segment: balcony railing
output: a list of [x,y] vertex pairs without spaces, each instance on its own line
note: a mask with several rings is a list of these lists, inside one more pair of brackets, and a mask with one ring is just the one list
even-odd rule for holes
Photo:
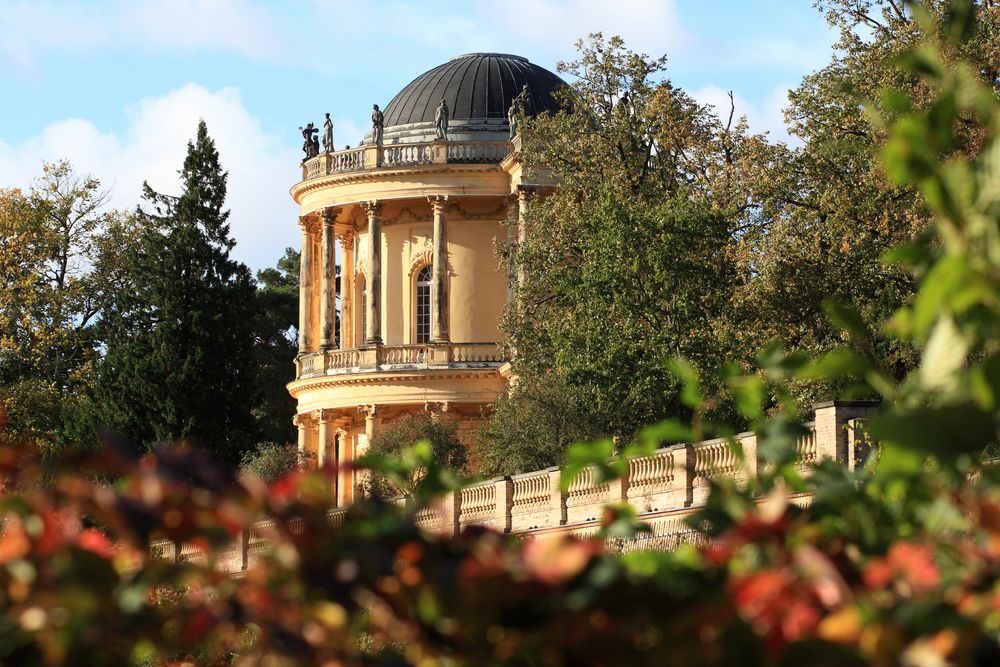
[[455,343],[398,345],[392,346],[382,345],[366,348],[317,351],[300,356],[297,360],[297,378],[302,379],[334,375],[442,368],[497,368],[507,361],[509,351],[501,344],[491,343]]
[[334,174],[356,172],[382,168],[391,169],[423,165],[456,163],[456,164],[499,163],[512,151],[512,143],[505,141],[441,141],[439,142],[400,144],[380,146],[365,146],[319,155],[302,162],[302,180],[308,180]]

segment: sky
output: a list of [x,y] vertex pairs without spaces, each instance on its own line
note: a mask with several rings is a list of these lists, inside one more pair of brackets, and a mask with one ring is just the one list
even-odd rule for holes
[[575,40],[595,31],[622,36],[629,48],[653,56],[668,55],[668,78],[700,101],[728,111],[727,91],[733,90],[738,114],[746,115],[753,131],[767,131],[776,140],[788,140],[782,116],[789,88],[829,62],[836,36],[809,0],[487,0],[406,2],[383,0],[0,0],[0,187],[25,187],[41,173],[42,162],[68,158],[76,170],[99,178],[118,208],[138,205],[143,180],[160,192],[177,194],[178,172],[200,117],[205,120],[229,175],[230,224],[237,243],[234,255],[255,270],[275,264],[286,246],[298,245],[297,208],[287,192],[300,176],[301,136],[296,128],[331,112],[336,146],[356,145],[366,129],[372,103],[384,105],[413,78],[459,54],[477,51],[515,53],[551,70],[575,57]]

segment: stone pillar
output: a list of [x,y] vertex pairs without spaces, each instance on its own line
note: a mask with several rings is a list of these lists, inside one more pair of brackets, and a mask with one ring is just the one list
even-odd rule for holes
[[327,463],[330,450],[331,441],[331,437],[333,430],[330,423],[333,416],[333,410],[320,410],[317,415],[318,429],[317,466],[321,468]]
[[293,424],[297,426],[297,433],[298,439],[297,444],[300,463],[304,460],[308,449],[308,431],[310,419],[309,414],[297,414],[293,419]]
[[299,217],[299,223],[301,230],[301,239],[299,301],[299,322],[298,333],[299,355],[306,354],[311,350],[313,344],[310,329],[310,317],[312,305],[312,247],[309,223],[305,217]]
[[335,271],[334,222],[339,209],[327,208],[323,212],[322,221],[321,244],[321,286],[319,315],[320,321],[320,349],[324,351],[335,348],[335,333],[334,329],[336,317]]
[[337,468],[336,493],[336,507],[344,507],[350,500],[348,493],[350,486],[350,474],[346,466],[350,460],[348,453],[348,446],[349,434],[347,430],[343,429],[338,429],[336,433],[336,442],[337,446],[335,452]]
[[[376,432],[376,425],[377,405],[367,405],[359,406],[358,411],[365,419],[365,441],[363,446],[358,445],[352,455],[355,460],[365,454]],[[367,475],[367,471],[362,471],[354,475],[351,486],[351,497],[353,497],[355,487],[363,485],[365,479]]]
[[814,404],[815,416],[815,429],[817,461],[827,458],[849,464],[849,445],[847,429],[848,422],[855,419],[863,418],[877,409],[880,401],[860,400],[833,400]]
[[433,248],[431,294],[431,302],[433,311],[431,343],[449,343],[449,301],[448,278],[449,273],[446,213],[447,195],[427,196],[433,207]]
[[361,204],[367,212],[369,241],[368,258],[369,271],[371,275],[367,276],[366,330],[364,344],[367,346],[382,345],[381,332],[381,222],[380,218],[381,208],[381,203],[377,201],[368,201]]
[[340,349],[349,349],[355,347],[353,324],[355,262],[354,257],[354,234],[346,234],[339,237],[341,248],[342,263],[341,278]]

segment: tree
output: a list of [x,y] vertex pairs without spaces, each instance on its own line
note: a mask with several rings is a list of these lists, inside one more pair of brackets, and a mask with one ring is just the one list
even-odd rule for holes
[[257,440],[251,408],[257,403],[254,341],[255,286],[248,268],[229,257],[234,243],[229,234],[228,211],[224,210],[227,175],[220,166],[218,153],[202,120],[180,171],[183,192],[177,197],[160,194],[144,185],[144,198],[152,210],[138,212],[142,225],[140,250],[132,256],[125,286],[112,295],[103,324],[108,349],[100,367],[97,391],[101,422],[144,444],[181,440],[193,442],[232,464]]
[[299,252],[287,247],[275,266],[257,272],[258,285],[254,317],[256,325],[255,348],[258,401],[253,411],[261,440],[277,443],[292,443],[296,437],[290,420],[296,409],[295,401],[286,390],[286,384],[294,378],[293,360],[297,353],[298,294]]
[[[366,451],[366,456],[398,459],[413,445],[421,441],[430,442],[430,463],[459,473],[464,472],[467,462],[465,447],[458,438],[456,425],[448,420],[435,418],[426,414],[407,414],[392,422],[373,437]],[[404,479],[395,479],[388,475],[375,471],[365,475],[363,484],[366,495],[383,498],[412,493],[427,472],[417,467]]]
[[[734,301],[735,313],[724,334],[740,344],[745,358],[771,339],[782,338],[790,347],[817,355],[848,340],[825,315],[824,303],[831,300],[855,306],[865,325],[863,350],[898,378],[916,366],[916,349],[881,330],[880,323],[915,294],[915,280],[897,266],[884,264],[880,259],[893,246],[914,241],[929,228],[929,213],[915,186],[889,181],[878,156],[888,137],[888,125],[902,113],[890,102],[905,95],[916,109],[925,108],[933,98],[933,90],[913,72],[898,67],[898,59],[921,40],[918,16],[904,3],[893,0],[822,0],[816,4],[840,34],[831,64],[808,76],[790,94],[786,115],[791,134],[802,141],[801,147],[775,147],[775,156],[761,172],[756,191],[766,213],[763,224],[747,229],[736,251],[741,273],[745,277]],[[1000,9],[993,1],[972,4],[981,26],[966,43],[941,45],[944,62],[970,61],[985,84],[999,95]],[[955,126],[954,154],[969,156],[980,150],[984,136],[981,126],[963,117]],[[930,29],[941,36],[952,13],[952,3],[942,0],[923,3]],[[839,394],[839,385],[828,380],[799,386],[798,394],[802,403]]]
[[688,414],[678,397],[680,388],[667,369],[667,360],[683,354],[707,372],[728,358],[726,337],[719,337],[717,320],[724,316],[735,287],[734,240],[758,215],[748,186],[768,143],[762,137],[749,135],[744,120],[722,120],[662,77],[666,62],[628,51],[620,39],[594,35],[578,44],[579,60],[559,67],[575,79],[561,112],[523,119],[521,158],[529,169],[548,169],[560,185],[553,193],[530,199],[526,241],[503,249],[510,270],[525,277],[515,288],[517,307],[507,312],[502,326],[517,353],[514,363],[518,389],[496,410],[484,437],[504,454],[496,462],[540,461],[560,453],[538,444],[552,435],[551,420],[526,419],[543,393],[572,402],[555,411],[574,415],[584,404],[590,415],[578,421],[572,437],[614,436],[626,440],[651,421]]
[[96,178],[77,175],[67,161],[43,165],[43,174],[25,194],[17,190],[0,191],[0,316],[0,399],[9,415],[11,433],[56,449],[92,441],[81,420],[98,355],[99,342],[95,325],[100,316],[102,300],[118,278],[124,256],[133,244],[135,217],[107,208],[108,196]]

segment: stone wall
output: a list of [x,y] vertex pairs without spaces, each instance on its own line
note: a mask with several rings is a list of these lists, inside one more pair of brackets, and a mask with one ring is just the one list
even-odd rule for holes
[[[541,538],[565,535],[585,537],[597,532],[604,505],[625,501],[634,506],[640,519],[651,526],[652,533],[608,546],[623,552],[652,548],[674,549],[678,543],[703,539],[683,522],[706,499],[712,480],[722,477],[742,479],[758,470],[757,439],[754,433],[741,433],[733,439],[748,465],[739,466],[739,457],[727,439],[715,439],[693,444],[682,444],[660,449],[651,455],[630,460],[628,473],[623,479],[595,483],[592,470],[583,470],[565,492],[560,489],[562,471],[559,467],[477,483],[440,498],[414,515],[417,525],[434,533],[455,534],[470,526],[483,526],[502,532]],[[829,401],[815,405],[815,421],[805,425],[810,431],[795,444],[800,466],[806,469],[823,459],[835,459],[854,469],[869,446],[857,422],[875,408],[872,402]],[[242,534],[239,539],[219,556],[216,568],[233,574],[245,570],[258,555],[269,548],[268,532],[273,524],[264,520]],[[193,547],[165,542],[154,545],[154,552],[161,558],[203,562],[206,556]],[[330,511],[328,519],[335,526],[343,520],[346,508]],[[405,506],[406,498],[396,498],[392,501]],[[797,502],[808,503],[805,496]]]

